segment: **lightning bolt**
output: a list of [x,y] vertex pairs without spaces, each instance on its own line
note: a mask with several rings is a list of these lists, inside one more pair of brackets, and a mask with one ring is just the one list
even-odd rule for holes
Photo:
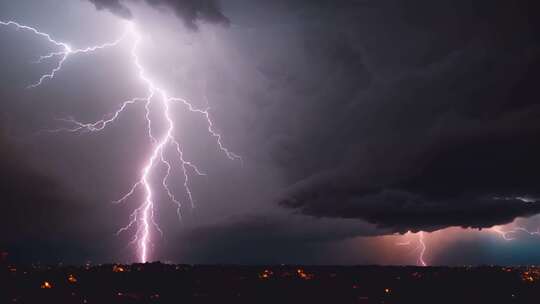
[[520,201],[526,203],[535,203],[539,201],[539,199],[531,196],[526,195],[524,196],[516,196],[504,197],[496,196],[498,197],[493,197],[494,200],[513,201]]
[[[495,234],[500,237],[504,241],[512,241],[517,240],[519,236],[528,235],[532,237],[540,237],[540,227],[536,230],[530,230],[524,227],[513,224],[514,225],[498,226],[494,226],[484,230],[486,231]],[[428,264],[425,260],[425,256],[428,250],[427,243],[425,237],[426,232],[422,231],[415,233],[410,231],[403,235],[405,239],[396,243],[395,246],[409,246],[415,243],[418,244],[414,251],[417,252],[417,265],[422,266],[427,266]],[[415,236],[417,240],[411,241],[410,236]]]
[[[503,240],[508,241],[515,240],[518,234],[527,234],[531,236],[540,236],[540,227],[535,231],[530,231],[524,227],[518,226],[515,224],[510,226],[516,226],[508,229],[504,229],[503,226],[494,226],[488,229],[490,231],[500,236]],[[492,198],[495,200],[516,201],[520,201],[524,203],[536,203],[540,200],[538,198],[527,195],[523,195],[521,196],[495,197]]]
[[424,232],[422,231],[415,233],[411,233],[413,232],[409,231],[403,236],[408,239],[396,243],[397,246],[409,246],[413,243],[407,238],[411,235],[416,236],[417,240],[416,239],[418,246],[413,251],[418,252],[417,263],[417,265],[426,267],[427,265],[426,261],[425,263],[425,258],[424,258],[427,250],[427,246],[425,240]]
[[[540,237],[540,227],[535,231],[531,231],[524,227],[518,226],[511,228],[506,228],[503,226],[494,226],[485,230],[496,234],[501,237],[505,241],[512,241],[516,239],[518,235],[523,234],[531,236]],[[409,231],[403,236],[407,237],[410,235],[416,235],[418,245],[415,250],[418,252],[417,265],[426,266],[425,256],[428,249],[424,231],[420,231],[416,233]],[[498,196],[491,198],[495,200],[516,201],[528,204],[540,202],[540,199],[529,195],[522,195],[520,196]],[[407,246],[411,245],[411,241],[407,239],[406,240],[396,243],[397,246]]]
[[35,63],[39,63],[56,57],[60,57],[60,59],[55,67],[48,73],[41,76],[38,81],[32,84],[28,85],[28,88],[35,88],[43,84],[44,80],[53,79],[62,68],[69,56],[94,52],[99,50],[118,45],[124,37],[119,38],[118,40],[100,45],[79,49],[74,49],[66,43],[57,41],[58,40],[53,39],[51,35],[40,31],[36,28],[24,25],[14,21],[7,21],[9,22],[0,21],[0,25],[7,26],[13,26],[19,30],[25,30],[43,38],[53,45],[62,49],[62,51],[52,52],[39,58]]
[[[141,188],[144,194],[144,200],[130,215],[128,224],[118,230],[117,235],[132,229],[136,229],[131,243],[137,245],[137,255],[140,262],[148,262],[153,230],[163,234],[154,217],[156,189],[152,186],[152,176],[159,165],[165,166],[165,173],[161,178],[161,187],[175,206],[180,219],[182,203],[169,188],[169,177],[174,167],[172,161],[167,156],[172,153],[176,156],[175,160],[178,164],[184,179],[184,191],[192,208],[195,204],[190,186],[190,176],[193,174],[202,176],[206,174],[194,164],[185,158],[182,146],[175,136],[175,121],[171,113],[172,105],[180,105],[188,112],[199,116],[206,122],[208,134],[215,139],[217,147],[228,159],[241,161],[241,157],[228,149],[223,143],[222,135],[215,130],[215,125],[211,119],[210,108],[202,109],[197,108],[183,98],[170,96],[166,91],[148,75],[138,54],[143,38],[133,23],[128,22],[123,35],[114,41],[85,48],[75,49],[66,43],[55,40],[51,35],[29,26],[20,24],[14,21],[0,22],[2,26],[13,26],[18,29],[28,31],[45,40],[61,50],[41,56],[37,63],[58,58],[56,66],[48,73],[41,76],[38,81],[28,86],[28,88],[36,88],[42,85],[45,81],[54,79],[70,56],[92,53],[104,49],[117,46],[129,38],[132,42],[129,56],[137,72],[137,76],[146,89],[146,96],[138,97],[122,102],[116,111],[105,115],[102,119],[92,122],[81,122],[72,117],[60,120],[72,126],[48,131],[53,132],[90,133],[103,131],[119,117],[127,107],[137,104],[143,104],[146,115],[147,135],[152,145],[151,153],[147,158],[138,178],[127,193],[115,202],[120,203],[126,201]],[[156,136],[152,128],[153,122],[150,116],[151,107],[155,104],[161,105],[162,109],[160,117],[166,126],[165,133]]]
[[516,239],[516,234],[522,233],[527,234],[531,236],[540,236],[540,226],[537,231],[531,231],[523,227],[517,227],[506,230],[505,229],[504,231],[502,226],[495,226],[489,229],[489,231],[491,231],[499,235],[503,240],[507,241],[511,241]]
[[421,230],[418,234],[419,250],[420,248],[419,252],[418,261],[419,265],[423,266],[427,266],[427,264],[424,259],[424,256],[426,252],[427,248],[424,237],[424,232],[422,231]]

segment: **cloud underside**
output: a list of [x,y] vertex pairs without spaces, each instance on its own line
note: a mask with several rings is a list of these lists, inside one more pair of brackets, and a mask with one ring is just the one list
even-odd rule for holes
[[[78,225],[76,220],[65,214],[74,214],[81,209],[77,204],[73,204],[68,194],[52,179],[39,173],[36,169],[26,164],[20,156],[22,153],[9,141],[0,135],[0,170],[2,174],[0,178],[0,192],[2,196],[2,202],[0,206],[0,230],[9,231],[0,242],[0,248],[7,243],[15,242],[29,238],[47,238],[53,236],[73,234],[74,227]],[[68,230],[65,225],[74,225]]]
[[[216,0],[145,0],[143,1],[152,7],[169,9],[184,22],[187,27],[191,29],[197,29],[199,21],[227,25],[229,22],[228,18],[223,14]],[[95,5],[97,9],[106,9],[117,15],[127,19],[132,19],[132,13],[126,4],[140,2],[144,0],[89,0],[91,2]]]
[[[430,201],[418,195],[406,192],[393,190],[374,190],[369,194],[360,194],[354,195],[350,193],[340,198],[335,192],[315,198],[303,197],[299,199],[291,198],[284,199],[280,203],[284,206],[297,209],[304,214],[319,217],[354,219],[360,219],[375,224],[380,228],[397,233],[404,233],[408,231],[434,231],[450,227],[477,228],[487,228],[497,225],[509,223],[518,217],[527,217],[540,213],[540,203],[526,203],[519,199],[468,198],[446,199],[442,201]],[[310,197],[314,195],[313,191],[308,191]]]

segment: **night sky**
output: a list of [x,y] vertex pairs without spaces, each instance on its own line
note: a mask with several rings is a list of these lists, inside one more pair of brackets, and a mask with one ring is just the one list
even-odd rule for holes
[[[151,179],[156,188],[155,217],[164,233],[152,232],[151,260],[187,263],[418,264],[420,230],[426,244],[425,261],[431,265],[495,264],[540,264],[540,237],[540,229],[540,141],[540,26],[538,1],[364,0],[221,0],[0,0],[0,21],[14,21],[37,28],[74,47],[82,48],[118,39],[130,19],[145,38],[139,54],[148,74],[174,96],[182,96],[198,107],[210,106],[211,118],[226,147],[242,157],[242,161],[230,160],[219,150],[203,119],[176,106],[171,109],[185,156],[208,175],[189,174],[195,207],[184,203],[179,221],[174,205],[160,188],[158,173]],[[34,62],[41,56],[58,50],[45,40],[11,26],[0,26],[0,250],[8,251],[13,261],[51,263],[136,262],[136,245],[129,245],[133,233],[114,234],[129,222],[129,214],[142,200],[142,192],[119,205],[111,203],[125,194],[136,181],[153,146],[147,135],[144,106],[130,107],[104,131],[93,133],[47,132],[68,127],[62,117],[93,122],[114,111],[123,101],[145,94],[131,60],[129,43],[68,58],[55,78],[36,88],[26,88],[55,67],[56,61]],[[171,189],[186,202],[182,174],[177,171],[170,178]]]

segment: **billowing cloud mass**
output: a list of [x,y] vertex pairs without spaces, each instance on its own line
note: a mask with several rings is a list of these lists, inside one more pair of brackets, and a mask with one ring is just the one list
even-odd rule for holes
[[[249,114],[259,118],[250,130],[265,141],[255,145],[270,153],[275,164],[284,170],[289,186],[282,194],[279,205],[314,217],[357,218],[400,233],[409,230],[435,230],[451,226],[486,227],[509,222],[519,216],[529,216],[539,212],[540,203],[527,203],[520,200],[498,200],[494,197],[538,196],[540,190],[536,182],[540,166],[536,156],[540,152],[538,119],[540,112],[535,81],[540,73],[536,20],[531,13],[539,5],[533,1],[512,2],[479,0],[468,3],[420,0],[406,3],[395,0],[373,1],[235,1],[228,1],[232,23],[254,30],[258,38],[245,44],[255,43],[260,56],[250,57],[243,63],[254,67],[268,87],[266,91],[255,91],[253,101],[259,107]],[[189,24],[196,24],[197,19],[221,22],[227,19],[214,1],[146,1],[151,5],[168,7]],[[98,7],[106,7],[121,14],[126,1],[94,1]],[[244,108],[228,110],[242,114]]]
[[[92,222],[96,219],[94,210],[82,204],[73,204],[74,196],[70,195],[69,191],[35,168],[27,164],[18,156],[20,152],[12,142],[4,136],[0,136],[0,189],[1,196],[0,213],[0,229],[5,232],[0,241],[0,248],[14,248],[15,260],[30,258],[37,259],[41,258],[48,259],[63,245],[76,243],[76,238],[85,238],[89,236],[88,232]],[[42,246],[42,252],[51,252],[38,257],[39,254],[31,250],[25,250],[33,246]],[[77,219],[72,216],[84,211],[89,217],[85,219]]]
[[312,26],[320,30],[316,35],[307,29],[304,36],[307,54],[328,66],[319,79],[313,77],[313,85],[301,87],[293,84],[307,83],[296,78],[297,74],[285,71],[289,80],[281,82],[282,89],[302,100],[307,99],[305,107],[288,98],[282,102],[300,126],[274,134],[276,159],[287,169],[292,184],[280,200],[280,205],[317,217],[357,218],[400,232],[411,230],[434,230],[450,226],[485,227],[509,222],[518,216],[529,216],[540,211],[540,203],[527,203],[520,200],[502,200],[493,198],[538,194],[539,153],[540,111],[536,79],[540,76],[536,19],[530,14],[532,7],[538,7],[534,2],[476,1],[470,3],[415,1],[414,6],[398,1],[373,1],[371,6],[352,11],[349,15],[324,11],[325,27]]
[[132,17],[131,12],[128,8],[121,3],[120,0],[88,0],[93,3],[95,3],[94,4],[98,10],[105,9],[107,9],[116,14],[124,18],[128,18],[128,19]]
[[[216,0],[144,0],[147,4],[156,8],[162,8],[171,9],[189,28],[196,29],[198,20],[213,23],[228,24],[229,20],[227,18],[222,12],[219,5]],[[88,0],[95,5],[97,9],[106,9],[124,18],[131,18],[132,14],[127,5],[130,2],[141,2],[136,0]]]

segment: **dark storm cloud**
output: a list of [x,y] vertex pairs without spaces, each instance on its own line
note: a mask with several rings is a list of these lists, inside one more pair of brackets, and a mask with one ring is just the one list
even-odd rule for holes
[[[216,0],[145,0],[146,3],[155,8],[164,8],[171,9],[189,28],[196,29],[198,20],[213,23],[228,24],[229,20],[227,18],[222,12],[219,5]],[[141,2],[134,0],[88,0],[95,5],[97,9],[107,9],[120,16],[126,18],[131,18],[132,16],[131,12],[125,3],[134,2]]]
[[[525,203],[518,199],[499,200],[491,198],[464,198],[437,200],[429,200],[419,194],[395,190],[388,190],[374,189],[371,193],[354,195],[350,193],[346,194],[333,192],[329,195],[324,193],[320,198],[313,198],[313,192],[309,193],[309,198],[304,197],[286,200],[282,202],[286,206],[294,208],[300,208],[304,214],[319,216],[345,218],[358,218],[376,224],[381,228],[387,228],[394,232],[404,233],[408,231],[432,231],[455,226],[471,228],[484,228],[512,222],[517,216],[522,217],[531,216],[540,213],[540,204],[532,203]],[[357,188],[350,192],[358,192]],[[305,203],[307,199],[310,203]]]
[[[374,235],[381,232],[370,225],[354,220],[315,219],[307,216],[265,214],[236,217],[231,217],[219,224],[211,225],[195,228],[185,233],[177,242],[185,244],[192,244],[186,257],[190,262],[199,263],[250,263],[254,264],[271,263],[279,264],[284,263],[320,263],[325,260],[323,252],[330,249],[336,242],[357,236],[359,231],[363,231],[363,236]],[[168,254],[173,256],[186,249],[182,247],[172,248]]]
[[22,146],[10,138],[2,135],[0,141],[0,229],[2,233],[0,239],[0,250],[9,251],[10,262],[35,262],[39,261],[56,262],[81,261],[81,251],[85,257],[91,256],[101,249],[93,245],[98,242],[96,234],[104,233],[103,225],[94,225],[105,217],[97,213],[93,205],[81,203],[83,199],[75,196],[69,189],[59,184],[57,180],[48,176],[29,162],[22,150]]
[[75,229],[75,220],[70,221],[68,214],[77,214],[77,205],[72,203],[65,190],[54,182],[34,169],[18,156],[21,152],[4,138],[0,138],[0,172],[2,172],[0,179],[0,194],[1,198],[0,211],[0,230],[4,231],[0,246],[15,243],[20,240],[29,239],[59,239],[61,234],[65,236]]
[[240,243],[243,242],[255,242],[263,237],[266,242],[278,243],[281,242],[296,242],[300,243],[311,242],[324,242],[344,239],[358,235],[357,232],[351,229],[351,225],[357,228],[361,227],[364,231],[364,236],[375,235],[377,232],[373,229],[369,229],[366,224],[363,224],[356,221],[339,221],[326,220],[326,225],[318,225],[318,220],[303,216],[300,217],[292,215],[282,216],[258,215],[250,216],[232,217],[222,223],[210,226],[206,226],[197,228],[190,234],[195,238],[208,243],[213,243],[219,240],[227,242],[232,241]]
[[129,19],[133,17],[129,9],[121,3],[121,0],[88,0],[91,2],[95,5],[98,10],[105,9],[107,9],[116,14],[124,18],[125,18]]
[[[306,27],[303,39],[308,57],[318,64],[315,72],[321,77],[307,76],[300,81],[291,72],[281,83],[278,75],[264,74],[281,89],[306,101],[302,104],[286,105],[290,113],[281,114],[292,120],[287,130],[273,128],[272,147],[275,159],[286,169],[293,184],[280,201],[280,205],[317,217],[358,218],[401,232],[409,230],[434,230],[450,226],[487,227],[508,222],[519,216],[530,216],[540,211],[540,204],[511,200],[494,200],[496,196],[537,195],[540,191],[537,183],[540,167],[537,156],[540,151],[539,96],[534,79],[540,77],[538,23],[531,13],[538,5],[535,1],[475,1],[468,3],[417,1],[404,3],[399,1],[372,1],[369,6],[343,13],[343,6],[335,5],[341,10],[304,12],[313,25]],[[284,103],[292,104],[294,99],[284,99]],[[291,123],[296,117],[299,127]]]

